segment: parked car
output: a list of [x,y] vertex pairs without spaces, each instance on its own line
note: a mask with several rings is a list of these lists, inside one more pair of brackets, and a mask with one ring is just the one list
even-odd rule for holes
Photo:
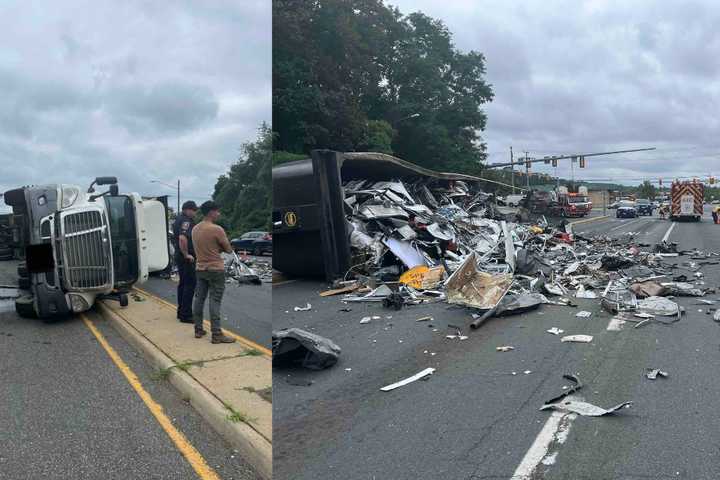
[[264,253],[272,254],[272,236],[269,232],[255,231],[250,232],[246,232],[238,238],[231,240],[231,245],[235,251],[244,251],[251,252],[253,255],[260,256]]
[[615,202],[613,202],[606,207],[609,209],[617,209],[619,204],[619,202],[617,201]]
[[635,202],[629,201],[619,201],[616,212],[616,218],[637,218],[638,214]]
[[648,199],[638,199],[636,202],[636,209],[638,215],[652,215],[654,206]]

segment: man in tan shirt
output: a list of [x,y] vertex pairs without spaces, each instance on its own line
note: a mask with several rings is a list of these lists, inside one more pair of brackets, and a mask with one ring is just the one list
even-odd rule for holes
[[209,293],[209,306],[211,321],[211,344],[232,343],[236,340],[223,334],[221,328],[221,304],[225,286],[225,267],[221,252],[232,253],[232,248],[223,228],[215,223],[220,216],[219,206],[212,201],[207,201],[201,205],[200,209],[204,216],[203,220],[192,229],[192,241],[195,253],[197,284],[193,306],[193,315],[195,326],[195,337],[200,338],[206,334],[203,325],[203,314],[205,301]]

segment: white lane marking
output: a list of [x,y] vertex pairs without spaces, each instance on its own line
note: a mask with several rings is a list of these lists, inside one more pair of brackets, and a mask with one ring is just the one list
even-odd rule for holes
[[571,423],[578,415],[565,412],[553,411],[513,474],[510,480],[529,480],[537,467],[541,462],[547,466],[555,462],[557,456],[557,452],[553,452],[548,455],[549,448],[553,442],[563,444],[566,440],[570,429]]
[[667,231],[662,239],[662,242],[666,242],[668,239],[670,235],[676,224],[676,222],[673,222]]

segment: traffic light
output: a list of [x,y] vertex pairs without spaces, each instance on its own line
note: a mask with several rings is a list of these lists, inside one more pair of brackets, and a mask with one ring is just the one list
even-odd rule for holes
[[586,165],[585,158],[586,157],[582,156],[580,157],[579,158],[579,168],[585,168]]
[[553,167],[557,167],[558,163],[557,162],[557,158],[556,158],[553,156],[551,160],[552,164]]
[[528,159],[526,162],[526,168],[529,169],[531,168],[531,160]]

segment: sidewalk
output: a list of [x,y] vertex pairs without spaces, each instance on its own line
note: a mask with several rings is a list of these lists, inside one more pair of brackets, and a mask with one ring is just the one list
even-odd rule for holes
[[122,309],[117,302],[103,301],[98,304],[101,313],[158,371],[158,376],[168,379],[193,406],[229,443],[233,445],[264,478],[272,478],[272,360],[268,350],[231,332],[225,332],[239,340],[233,344],[210,344],[209,335],[201,339],[195,339],[192,325],[179,323],[175,317],[175,310],[167,303],[152,295],[135,291],[129,297],[129,306]]

